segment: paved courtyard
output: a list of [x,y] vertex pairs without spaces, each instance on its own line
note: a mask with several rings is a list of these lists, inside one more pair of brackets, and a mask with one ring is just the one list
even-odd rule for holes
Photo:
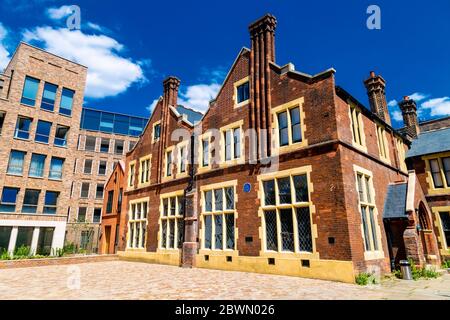
[[0,270],[0,299],[164,299],[326,299],[450,299],[450,275],[446,274],[441,278],[433,280],[409,281],[392,280],[386,281],[381,285],[362,287],[356,285],[325,281],[292,277],[202,269],[183,269],[177,267],[120,261],[112,261],[83,264]]

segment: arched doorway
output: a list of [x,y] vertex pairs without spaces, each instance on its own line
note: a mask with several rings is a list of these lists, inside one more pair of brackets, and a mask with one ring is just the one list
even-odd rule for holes
[[420,239],[422,244],[423,254],[426,261],[429,262],[430,258],[428,257],[435,254],[433,244],[433,232],[432,227],[426,207],[423,202],[420,202],[418,210],[418,228]]

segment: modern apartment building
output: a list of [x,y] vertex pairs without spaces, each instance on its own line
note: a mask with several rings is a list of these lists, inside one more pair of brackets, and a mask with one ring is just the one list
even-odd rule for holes
[[79,128],[87,71],[85,67],[21,42],[1,77],[3,83],[0,95],[0,211],[0,249],[12,251],[21,246],[31,247],[33,252],[42,254],[63,246],[70,200],[71,183],[74,178],[73,169],[75,158],[73,153],[77,146]]
[[122,209],[127,211],[126,218],[120,221],[121,238],[126,237],[126,248],[118,254],[123,258],[186,266],[301,276],[352,282],[359,272],[388,273],[402,258],[411,257],[418,264],[440,264],[435,230],[428,230],[425,239],[420,231],[420,221],[432,218],[430,208],[414,171],[408,171],[404,158],[412,140],[391,126],[385,93],[385,80],[374,72],[364,81],[370,104],[368,109],[344,89],[336,85],[335,70],[331,68],[315,75],[309,75],[296,70],[291,63],[281,66],[276,63],[274,33],[278,21],[271,15],[266,15],[249,26],[251,47],[242,49],[238,54],[218,94],[202,117],[191,122],[178,105],[179,78],[169,77],[163,82],[163,92],[137,145],[126,156],[124,194]]
[[65,243],[73,243],[90,251],[97,251],[98,226],[100,222],[103,199],[103,187],[116,161],[124,159],[126,152],[132,149],[146,124],[147,119],[85,108],[82,107],[87,73],[87,68],[22,42],[0,78],[0,252],[7,249],[11,252],[22,246],[30,247],[34,253],[51,253],[51,249],[61,248]]
[[137,117],[85,108],[83,107],[78,140],[77,156],[73,168],[74,179],[71,188],[71,208],[67,228],[66,243],[73,243],[90,252],[98,252],[99,229],[101,221],[104,192],[105,185],[113,170],[114,165],[125,158],[125,153],[133,149],[147,122],[145,118]]

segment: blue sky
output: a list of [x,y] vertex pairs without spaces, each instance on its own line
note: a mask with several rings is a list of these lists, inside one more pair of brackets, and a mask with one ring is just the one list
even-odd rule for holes
[[[314,74],[331,67],[335,68],[337,83],[351,93],[364,104],[368,105],[363,80],[367,78],[370,70],[374,70],[387,80],[387,97],[394,120],[400,118],[394,100],[400,101],[404,95],[412,95],[418,101],[420,118],[424,120],[450,114],[450,0],[418,1],[348,1],[346,6],[340,1],[249,0],[205,1],[83,1],[71,2],[51,0],[0,0],[0,69],[8,60],[20,40],[27,41],[90,67],[85,106],[144,116],[150,115],[148,109],[161,94],[163,79],[169,75],[176,75],[182,80],[181,103],[204,111],[209,99],[215,96],[224,77],[240,49],[249,45],[248,24],[269,11],[279,19],[276,34],[276,62],[281,65],[291,61],[299,71]],[[81,9],[81,31],[69,31],[66,27],[67,5],[77,4]],[[381,10],[381,30],[369,30],[366,26],[367,6],[377,4]],[[402,122],[394,121],[394,126],[400,126]]]

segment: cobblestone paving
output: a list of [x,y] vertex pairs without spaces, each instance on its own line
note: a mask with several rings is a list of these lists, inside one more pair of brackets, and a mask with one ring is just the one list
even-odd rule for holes
[[[0,299],[178,299],[336,299],[450,299],[450,275],[446,275],[436,280],[410,281],[391,280],[377,286],[361,287],[356,285],[302,278],[204,269],[183,269],[177,267],[120,261],[113,261],[64,266],[53,266],[30,268],[0,270]],[[73,280],[78,271],[80,275],[80,289],[73,288]]]

